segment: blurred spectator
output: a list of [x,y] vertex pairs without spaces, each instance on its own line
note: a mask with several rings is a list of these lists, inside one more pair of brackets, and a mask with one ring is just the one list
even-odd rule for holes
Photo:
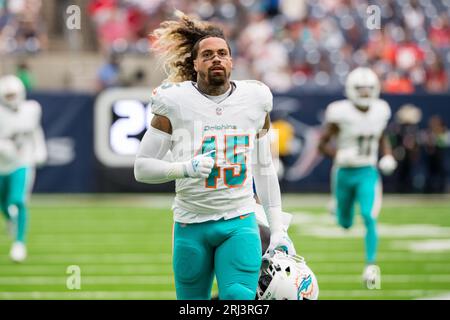
[[[264,80],[274,91],[284,91],[294,87],[312,91],[339,91],[343,89],[345,77],[351,69],[363,65],[372,67],[384,83],[383,88],[386,92],[407,93],[423,91],[441,93],[450,91],[448,80],[450,69],[450,1],[412,0],[332,0],[189,0],[88,0],[87,11],[95,31],[98,46],[104,55],[110,52],[144,54],[149,54],[150,46],[148,36],[162,21],[174,19],[174,8],[222,26],[231,46],[236,67],[240,71],[235,76]],[[43,0],[0,0],[0,53],[35,53],[47,49],[47,32],[41,13]],[[381,10],[381,29],[370,30],[366,27],[368,5],[377,5]]]
[[430,35],[430,40],[433,45],[437,48],[450,48],[450,29],[449,16],[445,13],[441,13],[439,17],[432,21],[429,33]]
[[402,193],[410,193],[418,190],[419,186],[415,185],[414,174],[420,157],[419,140],[419,131],[418,124],[422,117],[420,109],[413,105],[407,104],[400,108],[395,115],[395,122],[390,129],[390,134],[392,142],[393,153],[398,163],[398,167],[395,174],[397,180],[396,187],[396,191]]
[[[450,34],[449,19],[450,2],[412,0],[408,1],[356,0],[315,1],[307,0],[194,0],[190,1],[134,0],[90,0],[89,11],[95,26],[102,51],[148,53],[147,35],[163,21],[174,18],[174,8],[209,21],[221,24],[230,42],[236,67],[240,71],[234,76],[260,79],[276,91],[285,91],[295,86],[307,91],[338,91],[343,89],[345,77],[349,70],[361,65],[370,65],[384,82],[384,92],[409,93],[417,91],[448,92],[447,78],[450,71],[450,54],[444,49],[449,47]],[[374,4],[381,8],[382,26],[381,30],[367,30],[367,6]],[[433,54],[437,54],[441,61],[436,64],[429,63]]]
[[27,91],[29,91],[33,89],[34,85],[34,78],[30,70],[28,65],[25,61],[21,61],[17,66],[16,71],[16,75],[23,83]]
[[449,89],[449,80],[446,72],[445,71],[444,65],[441,59],[437,56],[432,63],[426,70],[426,83],[425,88],[427,92],[434,93],[446,93]]
[[450,133],[447,129],[441,117],[436,114],[429,119],[425,137],[425,146],[426,160],[427,174],[425,188],[425,193],[442,193],[446,192],[447,182],[448,166],[446,153],[450,144]]
[[406,26],[411,30],[414,30],[419,28],[423,28],[424,23],[425,21],[425,17],[424,13],[417,0],[413,0],[409,2],[411,3],[406,5],[404,11],[403,10],[403,15],[405,18],[405,22]]
[[122,85],[122,79],[120,63],[121,63],[121,58],[117,53],[113,53],[108,57],[108,61],[103,65],[100,68],[97,75],[97,91],[101,91],[105,89]]
[[396,71],[392,71],[387,75],[387,79],[383,82],[383,91],[387,93],[400,94],[409,94],[415,92],[414,86],[410,78],[406,74],[405,72]]
[[423,50],[419,46],[412,38],[410,31],[406,31],[404,37],[395,47],[394,52],[394,63],[396,67],[402,70],[410,70],[416,66],[421,64],[425,57]]
[[96,28],[100,47],[103,52],[109,52],[112,50],[119,52],[135,52],[148,53],[148,43],[147,38],[150,31],[148,27],[151,23],[155,28],[161,20],[159,18],[160,14],[159,10],[163,1],[161,0],[143,0],[139,1],[133,0],[91,0],[88,7],[88,12],[92,19]]
[[27,53],[36,53],[47,48],[47,34],[43,18],[41,14],[42,0],[4,0],[2,6],[0,6],[0,53],[14,53],[18,52]]

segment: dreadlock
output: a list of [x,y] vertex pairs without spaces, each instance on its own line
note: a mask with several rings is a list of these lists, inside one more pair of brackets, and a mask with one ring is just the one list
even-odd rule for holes
[[177,21],[165,21],[150,35],[152,42],[152,47],[163,62],[164,68],[168,76],[165,81],[172,82],[197,81],[197,73],[194,69],[194,61],[197,57],[199,44],[201,40],[211,37],[218,37],[226,40],[223,32],[219,27],[209,23],[200,21],[189,17],[180,11],[176,10],[175,15],[180,19]]

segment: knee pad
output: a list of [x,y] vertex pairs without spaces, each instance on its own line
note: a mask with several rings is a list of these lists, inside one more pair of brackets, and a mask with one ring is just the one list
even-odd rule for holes
[[238,270],[246,272],[259,272],[261,264],[261,258],[262,254],[261,247],[261,242],[259,236],[256,232],[255,234],[243,234],[234,238],[233,240],[232,249],[233,254],[232,263],[234,267]]
[[256,288],[253,290],[242,284],[238,283],[233,283],[222,290],[224,291],[219,293],[219,298],[222,300],[254,300],[256,296]]
[[189,244],[179,241],[174,244],[174,255],[173,262],[174,272],[176,280],[185,283],[193,283],[197,281],[201,276],[204,269],[203,266],[205,262],[204,260],[206,257],[199,248],[197,248]]

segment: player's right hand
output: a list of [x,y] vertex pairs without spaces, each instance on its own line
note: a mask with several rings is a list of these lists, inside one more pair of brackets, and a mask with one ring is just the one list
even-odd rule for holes
[[15,145],[12,141],[7,140],[4,140],[0,141],[1,144],[0,149],[0,160],[10,162],[8,161],[12,161],[17,158],[17,151],[18,151]]
[[193,158],[189,161],[184,164],[185,171],[188,177],[193,178],[207,178],[210,174],[213,168],[215,163],[214,159],[210,155],[216,150],[213,150],[207,153],[198,155]]

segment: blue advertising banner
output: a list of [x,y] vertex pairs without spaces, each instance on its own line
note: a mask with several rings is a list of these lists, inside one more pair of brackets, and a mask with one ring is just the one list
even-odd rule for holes
[[41,104],[43,112],[42,123],[46,139],[48,152],[48,162],[43,168],[38,168],[34,188],[35,192],[62,193],[75,193],[96,192],[96,186],[95,159],[93,151],[93,108],[95,97],[91,95],[70,93],[53,93],[42,92],[30,94],[29,98],[37,101]]
[[[44,92],[34,93],[29,97],[41,103],[43,110],[43,125],[49,152],[49,160],[45,167],[38,170],[35,186],[35,192],[72,192],[76,193],[99,192],[164,192],[173,190],[173,184],[157,185],[148,185],[137,183],[134,179],[132,166],[139,141],[148,126],[150,114],[147,106],[150,89],[115,89],[103,93],[98,98],[92,95],[69,93],[50,93]],[[382,97],[390,104],[393,115],[388,129],[396,156],[400,161],[399,167],[393,176],[382,178],[386,192],[436,192],[436,188],[429,183],[446,172],[444,176],[449,174],[449,151],[447,138],[447,145],[439,145],[442,151],[437,157],[430,152],[431,148],[427,143],[427,125],[433,115],[439,115],[447,126],[450,126],[450,95],[390,95]],[[273,127],[278,129],[280,142],[279,151],[282,165],[281,176],[281,187],[284,192],[329,192],[331,161],[322,157],[318,152],[317,147],[321,131],[324,110],[328,104],[344,97],[338,94],[305,94],[298,92],[291,92],[284,94],[274,94],[274,109],[271,115]],[[405,125],[398,111],[407,104],[416,106],[420,113],[417,123]],[[440,172],[431,172],[433,166],[437,167],[444,162]],[[429,179],[433,173],[435,178]]]

